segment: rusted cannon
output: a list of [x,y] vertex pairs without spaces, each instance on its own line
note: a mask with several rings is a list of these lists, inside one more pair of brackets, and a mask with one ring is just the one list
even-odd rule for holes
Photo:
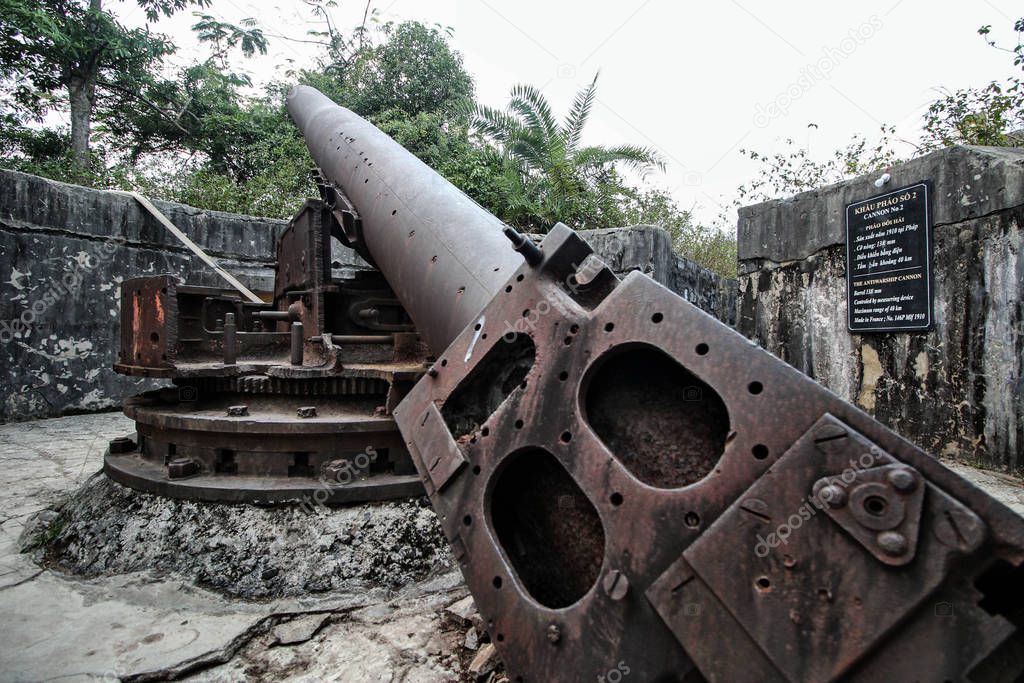
[[438,360],[395,409],[396,420],[491,636],[515,681],[649,681],[1014,680],[1024,665],[1022,618],[1024,611],[1024,520],[920,449],[639,272],[619,280],[571,229],[558,223],[538,246],[509,229],[375,127],[309,87],[297,87],[287,104],[326,180],[350,216],[348,238],[377,264]]

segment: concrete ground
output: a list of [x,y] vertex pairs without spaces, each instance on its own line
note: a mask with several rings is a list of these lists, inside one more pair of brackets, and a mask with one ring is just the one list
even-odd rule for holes
[[105,413],[0,425],[0,605],[0,681],[87,680],[156,680],[182,676],[199,680],[392,681],[423,682],[459,680],[464,676],[460,645],[465,637],[465,625],[446,622],[444,608],[467,595],[456,570],[395,590],[338,591],[262,602],[234,600],[196,587],[178,577],[141,572],[85,579],[41,568],[20,547],[28,524],[86,481],[99,469],[109,439],[133,431],[133,424],[118,413]]
[[[483,651],[468,621],[453,620],[445,608],[467,596],[458,572],[450,570],[398,589],[341,590],[262,601],[243,601],[198,588],[180,576],[143,571],[85,579],[42,568],[21,548],[54,507],[97,472],[108,440],[133,431],[133,424],[118,413],[105,413],[0,425],[0,661],[0,681],[83,680],[154,680],[182,677],[196,680],[375,681],[431,682],[467,680],[467,646]],[[1024,515],[1024,489],[1018,479],[953,463],[951,467]]]

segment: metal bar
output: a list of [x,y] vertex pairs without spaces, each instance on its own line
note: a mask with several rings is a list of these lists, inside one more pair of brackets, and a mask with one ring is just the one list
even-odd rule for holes
[[118,191],[118,192],[132,197],[181,242],[234,288],[253,303],[265,303],[261,298],[246,287],[191,240],[160,211],[149,199],[134,191]]
[[292,365],[302,366],[303,360],[303,324],[300,322],[294,322],[291,324],[290,353],[290,361]]
[[[331,343],[336,345],[355,344],[394,344],[394,335],[343,335],[331,334],[330,339]],[[323,343],[323,337],[319,335],[310,338],[310,342]]]
[[236,365],[236,360],[237,349],[236,342],[236,334],[237,328],[234,313],[226,313],[223,334],[223,365]]

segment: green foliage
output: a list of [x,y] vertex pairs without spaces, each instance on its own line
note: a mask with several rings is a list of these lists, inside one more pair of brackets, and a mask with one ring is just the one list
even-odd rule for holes
[[650,189],[636,194],[627,207],[625,224],[642,224],[660,226],[668,232],[672,239],[674,251],[725,277],[735,278],[737,271],[737,246],[734,234],[714,227],[695,223],[689,211],[683,210],[667,192],[657,189]]
[[479,105],[475,108],[472,122],[473,128],[483,141],[496,145],[505,161],[491,163],[502,170],[499,185],[506,198],[504,205],[496,207],[498,216],[507,222],[531,231],[545,232],[555,223],[561,221],[580,229],[612,227],[625,221],[624,205],[633,194],[615,168],[620,165],[642,173],[664,168],[664,161],[654,149],[632,145],[604,146],[582,146],[580,141],[596,95],[596,74],[593,81],[578,93],[563,123],[557,121],[544,95],[531,85],[514,86],[505,111]]
[[219,20],[211,15],[193,12],[200,19],[191,27],[201,42],[213,44],[216,50],[207,62],[219,61],[222,67],[227,67],[226,59],[232,49],[238,48],[245,57],[252,57],[255,53],[266,54],[267,50],[267,43],[262,31],[257,26],[255,19],[249,18],[243,19],[241,26]]
[[[102,9],[100,0],[0,0],[0,80],[10,95],[5,113],[40,120],[47,112],[61,104],[60,91],[66,90],[72,123],[71,140],[76,164],[86,166],[91,121],[114,118],[135,106],[153,106],[138,94],[153,83],[163,58],[175,49],[168,39],[144,29],[127,29],[111,13]],[[149,16],[168,15],[188,4],[187,0],[138,0]],[[210,0],[189,0],[201,6]]]
[[435,113],[446,119],[455,118],[472,102],[474,91],[472,79],[464,67],[462,57],[450,47],[444,34],[436,28],[426,26],[418,22],[404,22],[399,24],[385,23],[378,29],[385,40],[376,45],[365,41],[350,54],[340,55],[333,52],[333,60],[321,65],[320,69],[300,72],[300,81],[319,89],[338,103],[376,122],[376,117],[385,114],[394,119],[396,111],[414,117],[422,113]]
[[923,149],[928,151],[956,144],[999,146],[1019,146],[1024,140],[1024,93],[1019,79],[1011,78],[1004,85],[994,81],[984,87],[963,89],[952,92],[945,92],[944,96],[932,103],[925,115]]
[[833,151],[829,157],[821,161],[812,158],[806,148],[799,147],[791,138],[785,139],[780,150],[767,155],[754,150],[740,149],[741,154],[760,164],[755,177],[737,188],[736,206],[770,200],[782,196],[788,196],[841,181],[848,178],[881,170],[898,163],[900,159],[894,147],[894,130],[892,126],[882,125],[878,139],[872,142],[862,135],[855,135],[846,146]]

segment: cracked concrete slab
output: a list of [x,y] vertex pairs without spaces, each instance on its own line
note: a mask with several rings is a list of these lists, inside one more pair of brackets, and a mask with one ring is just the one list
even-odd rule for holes
[[[450,667],[440,659],[440,608],[466,594],[456,570],[397,589],[359,585],[350,590],[332,590],[265,601],[240,600],[193,585],[194,578],[172,572],[132,571],[85,578],[41,568],[30,553],[20,553],[20,545],[37,534],[58,533],[47,529],[60,515],[46,510],[60,506],[69,494],[88,484],[101,466],[103,451],[111,438],[132,431],[132,423],[120,414],[108,413],[0,425],[0,559],[0,612],[4,644],[0,651],[0,679],[7,681],[79,680],[159,680],[204,675],[206,680],[252,679],[263,666],[274,680],[314,680],[313,669],[333,680],[459,680],[458,657]],[[282,645],[279,629],[291,631],[293,645]],[[293,635],[309,625],[318,622],[305,639]],[[329,667],[313,668],[314,661],[334,662]],[[419,634],[403,641],[402,632]]]

